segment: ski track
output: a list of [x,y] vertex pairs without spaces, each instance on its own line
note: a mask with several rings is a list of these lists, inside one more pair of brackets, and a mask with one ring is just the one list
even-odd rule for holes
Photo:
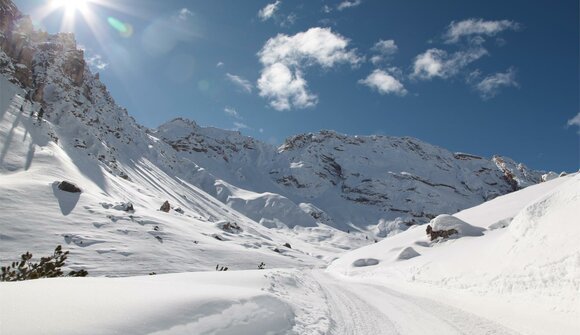
[[468,312],[430,299],[412,296],[378,285],[335,279],[330,275],[321,271],[313,271],[312,274],[322,288],[331,312],[331,323],[329,334],[344,335],[385,334],[435,334],[504,335],[517,333],[501,325]]

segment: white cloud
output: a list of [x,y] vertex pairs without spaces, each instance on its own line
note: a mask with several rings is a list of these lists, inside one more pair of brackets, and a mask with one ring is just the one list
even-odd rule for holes
[[308,92],[307,87],[307,82],[302,78],[300,70],[295,70],[294,73],[285,65],[281,63],[275,63],[264,68],[258,82],[258,88],[260,91],[260,96],[264,97],[270,100],[270,105],[277,110],[290,110],[292,107],[301,108],[301,109],[317,105],[318,100],[317,96]]
[[238,113],[236,109],[232,107],[227,106],[224,108],[224,112],[229,115],[239,120],[243,119],[239,113]]
[[347,50],[349,40],[339,34],[333,33],[330,28],[325,28],[315,27],[303,32],[290,36],[283,34],[279,34],[275,37],[268,40],[262,49],[258,54],[263,65],[278,63],[279,62],[288,65],[310,65],[317,64],[328,68],[333,66],[338,63],[350,63],[354,65],[359,63],[363,60],[357,55],[355,50]]
[[296,14],[292,13],[286,16],[286,17],[279,21],[279,25],[283,27],[288,27],[294,24],[297,18]]
[[220,61],[216,64],[217,69],[218,68],[220,68],[224,66],[224,63]]
[[580,134],[580,111],[578,114],[571,119],[567,121],[567,125],[570,126],[575,126],[579,127],[578,133]]
[[253,86],[251,82],[239,76],[228,73],[227,72],[226,77],[230,82],[231,82],[247,93],[251,93],[253,88]]
[[458,73],[468,65],[489,53],[483,47],[476,47],[450,54],[443,50],[434,48],[428,50],[422,54],[416,56],[413,67],[413,71],[412,78],[425,79],[431,79],[435,77],[448,78]]
[[476,90],[480,92],[482,99],[489,99],[495,96],[499,92],[500,88],[505,87],[519,87],[515,77],[516,74],[514,69],[510,68],[504,73],[497,73],[490,75],[486,77],[475,85]]
[[243,123],[239,122],[234,122],[234,128],[232,128],[233,130],[238,131],[244,129],[252,129],[249,126]]
[[322,12],[327,13],[327,14],[332,12],[332,8],[330,6],[326,5],[324,5],[322,9]]
[[186,8],[182,8],[179,12],[178,17],[180,20],[187,20],[191,17],[193,16],[193,12]]
[[86,62],[89,66],[92,71],[96,72],[105,70],[108,66],[109,64],[104,61],[102,56],[98,54],[94,54],[92,55],[88,55],[86,59]]
[[282,1],[278,0],[273,3],[268,4],[258,12],[258,17],[263,21],[265,21],[273,17],[278,9]]
[[370,49],[381,54],[388,55],[390,55],[394,54],[398,51],[398,47],[395,43],[395,41],[391,39],[392,40],[380,40]]
[[349,40],[342,36],[332,32],[330,28],[315,27],[291,36],[280,34],[268,40],[258,54],[263,67],[257,86],[260,91],[260,95],[270,100],[270,105],[277,110],[289,110],[293,107],[304,108],[316,105],[318,101],[317,96],[309,92],[307,88],[308,84],[302,75],[303,69],[311,66],[318,65],[324,68],[330,68],[338,64],[348,63],[354,66],[362,62],[362,58],[357,55],[355,50],[348,50]]
[[508,20],[489,21],[485,21],[482,19],[475,19],[470,19],[464,20],[457,22],[451,22],[444,36],[447,43],[457,43],[462,37],[477,36],[483,35],[486,36],[493,36],[505,30],[518,30],[521,26],[516,22]]
[[358,6],[362,3],[362,0],[345,0],[338,4],[337,9],[340,11],[350,8]]
[[370,59],[373,64],[377,64],[389,59],[390,57],[398,51],[398,46],[396,45],[394,40],[380,40],[370,49],[378,54],[373,55]]
[[401,96],[407,95],[407,91],[404,86],[400,81],[390,74],[380,69],[375,69],[369,76],[363,80],[359,80],[359,83],[367,86],[378,91],[381,95],[388,94],[395,94]]

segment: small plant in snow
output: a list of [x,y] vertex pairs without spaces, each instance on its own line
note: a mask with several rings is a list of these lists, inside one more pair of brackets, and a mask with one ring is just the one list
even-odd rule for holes
[[21,260],[13,263],[9,266],[1,267],[0,281],[20,281],[33,279],[61,277],[65,276],[72,277],[84,277],[88,275],[87,270],[72,271],[65,275],[61,269],[65,264],[69,251],[62,251],[62,248],[59,244],[55,249],[53,255],[41,258],[39,263],[31,263],[32,255],[29,251],[21,255]]
[[266,265],[264,262],[262,262],[258,265],[258,269],[265,269]]

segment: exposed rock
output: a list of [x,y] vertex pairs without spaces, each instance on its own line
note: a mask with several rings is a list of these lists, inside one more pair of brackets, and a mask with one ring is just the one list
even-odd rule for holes
[[459,232],[455,229],[443,230],[437,231],[433,230],[431,226],[429,224],[426,229],[427,235],[430,235],[430,240],[432,241],[440,237],[443,238],[447,238],[454,234],[456,234]]
[[73,82],[75,86],[80,87],[83,82],[84,78],[85,67],[84,54],[81,50],[76,50],[74,51],[70,51],[66,61],[63,66],[63,71]]
[[66,181],[63,181],[59,183],[58,188],[63,191],[71,193],[80,193],[82,192],[80,188],[76,185],[70,182]]
[[231,233],[238,233],[242,231],[242,229],[236,222],[232,222],[222,221],[215,224],[224,231]]
[[485,229],[477,226],[473,226],[462,220],[452,215],[442,214],[432,220],[426,229],[427,234],[430,235],[432,241],[440,237],[445,239],[453,236],[453,238],[458,238],[466,236],[482,236]]
[[379,260],[371,258],[367,258],[363,259],[358,259],[354,261],[352,265],[355,267],[362,267],[378,265],[379,264]]
[[168,213],[170,211],[171,207],[169,202],[167,201],[165,201],[160,208],[160,212],[161,211]]
[[289,243],[285,243],[284,246],[285,247],[291,249],[292,248],[290,244]]

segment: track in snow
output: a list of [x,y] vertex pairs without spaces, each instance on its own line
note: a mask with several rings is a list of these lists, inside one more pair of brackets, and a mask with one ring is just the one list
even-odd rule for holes
[[339,280],[321,271],[312,271],[313,275],[320,285],[326,296],[330,311],[332,323],[329,334],[343,335],[412,334],[452,334],[487,335],[496,334],[500,335],[517,333],[501,325],[480,317],[468,312],[430,299],[411,296],[382,286],[370,284]]

